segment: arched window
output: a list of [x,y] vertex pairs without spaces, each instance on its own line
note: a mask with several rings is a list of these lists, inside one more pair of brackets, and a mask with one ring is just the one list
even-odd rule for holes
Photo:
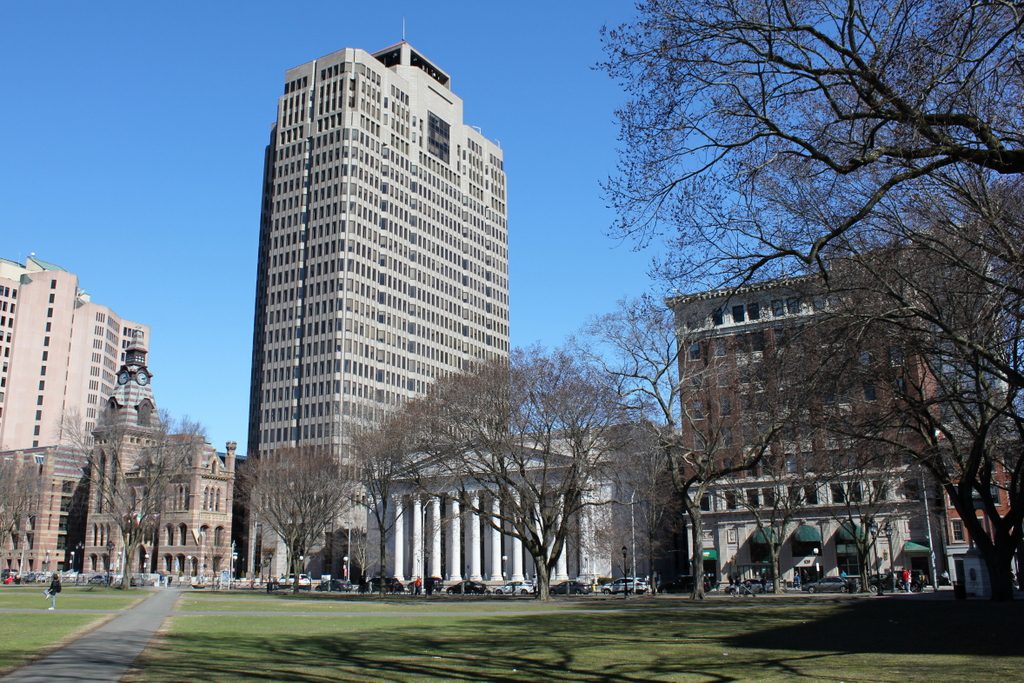
[[99,545],[99,530],[98,525],[94,523],[92,529],[92,545]]
[[171,573],[174,567],[173,556],[169,554],[164,556],[164,571],[167,573]]
[[215,510],[220,512],[221,506],[221,490],[218,488],[216,491],[216,499]]
[[202,509],[207,511],[209,503],[209,489],[204,487],[203,494],[203,500]]
[[137,409],[137,421],[140,426],[150,426],[151,422],[151,417],[153,410],[153,406],[148,400],[144,400],[139,405]]
[[95,553],[90,556],[90,563],[91,571],[98,571],[98,557]]
[[223,534],[224,530],[223,527],[216,527],[214,535],[214,544],[217,546],[221,546],[223,543]]
[[179,545],[183,546],[187,546],[187,525],[183,523],[179,525]]
[[190,510],[190,487],[187,485],[185,485],[184,490],[184,510]]
[[165,528],[166,536],[166,544],[170,546],[170,545],[174,545],[174,530],[172,525],[168,524]]

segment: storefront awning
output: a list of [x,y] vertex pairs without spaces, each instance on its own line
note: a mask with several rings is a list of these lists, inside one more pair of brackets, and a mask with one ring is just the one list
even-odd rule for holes
[[804,543],[821,543],[822,537],[820,530],[817,527],[805,524],[801,524],[796,530],[793,537],[796,541]]
[[702,552],[702,558],[705,560],[718,560],[718,555],[716,549],[704,549]]
[[837,532],[837,540],[843,542],[855,542],[857,538],[863,538],[865,537],[863,529],[855,524],[851,524],[850,522],[843,522]]
[[775,541],[776,537],[775,531],[772,529],[757,529],[751,538],[751,543],[762,545],[769,545],[771,541]]
[[908,554],[926,554],[930,553],[930,546],[911,541],[909,541],[905,543],[904,542],[903,551]]

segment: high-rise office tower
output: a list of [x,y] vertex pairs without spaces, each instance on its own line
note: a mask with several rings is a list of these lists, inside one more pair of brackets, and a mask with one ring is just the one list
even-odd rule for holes
[[108,307],[92,302],[88,294],[80,288],[77,276],[61,267],[30,256],[23,265],[7,259],[0,259],[0,450],[53,446],[61,442],[61,428],[67,418],[84,420],[87,432],[97,425],[98,412],[114,389],[117,369],[124,360],[126,349],[138,329],[148,338],[149,327],[121,318]]
[[423,394],[434,378],[464,369],[472,360],[507,356],[509,350],[506,182],[501,148],[463,120],[463,102],[452,90],[450,76],[404,42],[372,54],[356,48],[341,50],[289,70],[266,152],[255,313],[249,452],[305,444],[345,444],[348,425],[372,423],[410,397]]

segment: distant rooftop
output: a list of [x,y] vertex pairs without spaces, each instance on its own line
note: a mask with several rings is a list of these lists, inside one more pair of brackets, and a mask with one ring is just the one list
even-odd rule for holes
[[387,67],[399,65],[419,68],[446,88],[450,89],[450,79],[449,75],[429,61],[423,55],[412,48],[407,42],[403,40],[372,55]]

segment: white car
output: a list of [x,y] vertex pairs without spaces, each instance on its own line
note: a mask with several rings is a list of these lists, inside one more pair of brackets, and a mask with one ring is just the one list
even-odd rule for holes
[[604,585],[601,590],[605,595],[623,593],[628,588],[629,593],[640,594],[646,593],[649,589],[648,582],[642,578],[628,577],[624,579],[620,578],[610,583]]
[[521,582],[509,582],[503,585],[497,587],[492,591],[496,594],[509,595],[530,595],[535,593],[535,585],[531,582],[523,581]]

